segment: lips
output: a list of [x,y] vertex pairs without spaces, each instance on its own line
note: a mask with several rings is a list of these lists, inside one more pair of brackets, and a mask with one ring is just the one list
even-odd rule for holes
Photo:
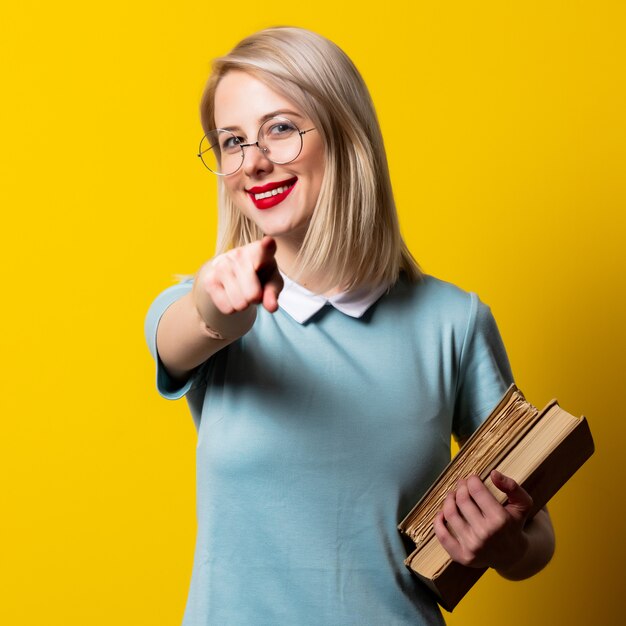
[[248,194],[257,209],[263,210],[271,208],[283,201],[290,193],[293,189],[297,181],[297,176],[287,180],[269,183],[262,186],[256,186],[245,190]]

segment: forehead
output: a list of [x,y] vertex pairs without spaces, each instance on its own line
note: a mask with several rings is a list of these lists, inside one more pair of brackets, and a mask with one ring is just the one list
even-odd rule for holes
[[293,101],[276,91],[257,78],[245,72],[239,71],[229,71],[220,80],[216,88],[214,99],[214,108],[215,124],[217,128],[234,127],[258,127],[259,124],[268,113],[277,112],[293,112],[303,117],[302,111]]

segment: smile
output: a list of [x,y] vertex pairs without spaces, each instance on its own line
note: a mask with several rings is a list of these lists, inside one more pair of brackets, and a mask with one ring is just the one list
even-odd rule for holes
[[289,194],[294,187],[298,179],[296,177],[287,180],[255,187],[245,190],[250,197],[256,208],[261,210],[268,209],[282,202]]

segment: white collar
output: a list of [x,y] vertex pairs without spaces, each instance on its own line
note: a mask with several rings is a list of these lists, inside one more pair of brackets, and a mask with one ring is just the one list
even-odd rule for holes
[[301,324],[305,323],[326,305],[329,304],[346,315],[359,319],[382,295],[388,288],[388,284],[383,284],[373,289],[366,287],[351,291],[338,293],[328,298],[310,291],[292,280],[281,272],[284,282],[284,287],[279,295],[278,302],[279,306],[296,321]]

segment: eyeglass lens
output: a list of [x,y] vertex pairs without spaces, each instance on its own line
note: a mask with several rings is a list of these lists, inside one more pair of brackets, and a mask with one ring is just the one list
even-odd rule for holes
[[296,159],[302,148],[302,136],[294,123],[285,118],[274,117],[269,119],[260,127],[256,144],[252,142],[248,143],[244,138],[233,133],[222,129],[213,130],[203,137],[200,146],[199,155],[207,168],[216,174],[227,175],[234,173],[241,167],[245,156],[244,149],[261,150],[266,158],[276,164],[286,164]]

